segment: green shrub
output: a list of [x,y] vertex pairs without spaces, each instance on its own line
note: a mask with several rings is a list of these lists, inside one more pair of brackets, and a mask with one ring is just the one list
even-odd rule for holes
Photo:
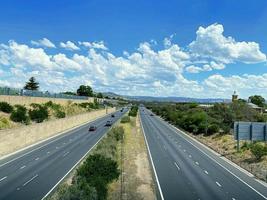
[[212,125],[208,125],[207,132],[207,134],[205,133],[207,135],[211,135],[218,132],[219,130],[219,126],[216,124],[210,124]]
[[114,130],[112,130],[115,137],[116,141],[120,141],[123,140],[124,135],[124,131],[123,127],[119,126],[114,128],[112,129]]
[[0,102],[0,111],[7,113],[11,113],[13,110],[13,105],[12,107],[9,103],[5,102]]
[[106,199],[107,195],[107,185],[119,177],[120,173],[117,162],[111,159],[98,154],[94,154],[96,155],[90,155],[85,161],[82,166],[78,168],[77,173],[77,181],[90,186],[96,188],[98,199],[103,200],[101,199]]
[[122,116],[121,123],[129,123],[130,121],[130,117],[128,116],[124,116],[123,118]]
[[3,117],[0,117],[0,129],[10,128],[9,127],[11,126],[10,122],[7,118]]
[[137,106],[132,106],[130,112],[129,110],[129,114],[127,115],[134,117],[136,117],[137,116],[138,108]]
[[48,119],[49,116],[47,107],[39,104],[31,104],[32,108],[32,109],[29,110],[29,113],[30,119],[38,123],[40,123],[47,119]]
[[27,124],[29,124],[29,116],[27,114],[27,110],[25,106],[19,105],[15,105],[15,109],[11,112],[10,119],[15,122],[19,122]]
[[58,118],[65,118],[66,117],[66,113],[65,112],[60,110],[56,110],[55,113],[55,117]]
[[261,160],[261,158],[265,155],[267,155],[267,148],[266,144],[265,146],[259,143],[255,143],[251,145],[250,150],[251,152],[255,157],[257,161]]

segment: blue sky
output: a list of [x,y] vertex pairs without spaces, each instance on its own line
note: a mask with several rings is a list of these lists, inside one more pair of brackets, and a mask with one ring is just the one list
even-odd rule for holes
[[18,0],[11,0],[1,4],[0,11],[0,86],[21,87],[28,78],[33,75],[40,81],[41,89],[54,91],[75,90],[79,84],[90,84],[96,91],[110,91],[122,94],[162,96],[217,97],[229,97],[236,89],[243,99],[255,93],[262,95],[267,98],[267,66],[266,62],[267,46],[267,0],[256,0],[252,2],[248,0],[239,1],[225,0],[220,1],[208,0],[160,1],[94,0],[96,1],[66,0],[62,1],[42,0],[36,1],[30,0],[26,3]]

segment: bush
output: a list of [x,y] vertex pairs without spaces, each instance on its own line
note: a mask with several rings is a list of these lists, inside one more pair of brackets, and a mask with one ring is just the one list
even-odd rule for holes
[[56,110],[55,113],[55,117],[58,118],[65,118],[66,117],[66,113],[65,112],[60,110]]
[[138,108],[137,106],[132,106],[130,112],[129,110],[129,114],[127,115],[134,117],[136,117],[137,116]]
[[10,122],[7,118],[3,117],[0,117],[0,129],[10,128],[9,127],[11,126]]
[[11,113],[13,110],[13,108],[9,103],[5,102],[0,102],[0,111],[7,113]]
[[130,117],[128,116],[124,116],[123,118],[122,116],[121,123],[129,123],[130,121]]
[[114,128],[113,129],[113,133],[115,137],[116,141],[122,141],[124,136],[124,131],[123,127],[119,126]]
[[19,122],[27,124],[29,124],[29,118],[27,114],[27,110],[25,106],[19,105],[15,105],[15,109],[11,112],[10,119],[15,122]]
[[89,186],[86,184],[76,183],[71,184],[70,186],[66,184],[61,185],[58,190],[57,198],[55,199],[64,200],[97,200],[97,196],[96,192],[94,188]]
[[47,107],[39,104],[32,104],[30,105],[34,108],[32,109],[30,109],[29,112],[30,119],[38,123],[40,123],[49,118],[47,117],[49,116]]
[[205,135],[211,135],[218,132],[219,130],[219,126],[216,124],[212,124],[208,126],[207,130],[207,134]]
[[255,157],[257,161],[261,160],[261,158],[265,155],[267,155],[267,146],[265,146],[259,143],[256,143],[252,145],[251,146],[250,150],[251,152]]
[[98,154],[94,154],[96,155],[91,155],[86,159],[84,163],[77,171],[77,181],[82,183],[93,187],[96,188],[98,199],[106,199],[107,195],[107,185],[115,179],[119,177],[120,173],[117,162],[111,159]]

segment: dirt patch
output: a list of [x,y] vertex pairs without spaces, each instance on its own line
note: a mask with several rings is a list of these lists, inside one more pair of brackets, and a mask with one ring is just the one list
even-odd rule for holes
[[122,152],[122,157],[118,158],[122,161],[120,166],[122,170],[122,175],[119,180],[111,184],[109,190],[109,195],[108,199],[112,200],[123,199],[137,200],[144,199],[149,200],[156,199],[154,189],[154,185],[152,177],[152,173],[150,167],[143,135],[140,128],[140,123],[138,117],[131,117],[131,122],[129,123],[121,124],[125,131],[124,142],[121,147]]

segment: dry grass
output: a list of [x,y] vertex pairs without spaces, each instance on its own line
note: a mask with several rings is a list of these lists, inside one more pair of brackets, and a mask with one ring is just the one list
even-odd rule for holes
[[242,141],[240,142],[240,150],[241,151],[237,152],[236,147],[236,142],[233,137],[233,135],[223,135],[217,134],[210,136],[197,135],[189,134],[209,147],[227,158],[240,166],[253,174],[260,179],[263,180],[267,181],[267,156],[263,157],[264,158],[260,161],[256,161],[250,150],[241,148],[243,146],[244,142]]
[[[122,177],[118,180],[110,185],[109,190],[109,194],[108,199],[112,200],[123,199],[129,199],[134,200],[147,199],[145,200],[155,199],[154,186],[150,167],[145,144],[143,135],[141,131],[138,117],[136,118],[131,117],[131,123],[125,123],[120,125],[125,129],[125,134],[123,147],[119,146],[119,150],[123,149],[123,161],[120,165],[122,168]],[[118,161],[120,162],[121,157],[119,156]],[[122,180],[122,185],[120,184]]]

